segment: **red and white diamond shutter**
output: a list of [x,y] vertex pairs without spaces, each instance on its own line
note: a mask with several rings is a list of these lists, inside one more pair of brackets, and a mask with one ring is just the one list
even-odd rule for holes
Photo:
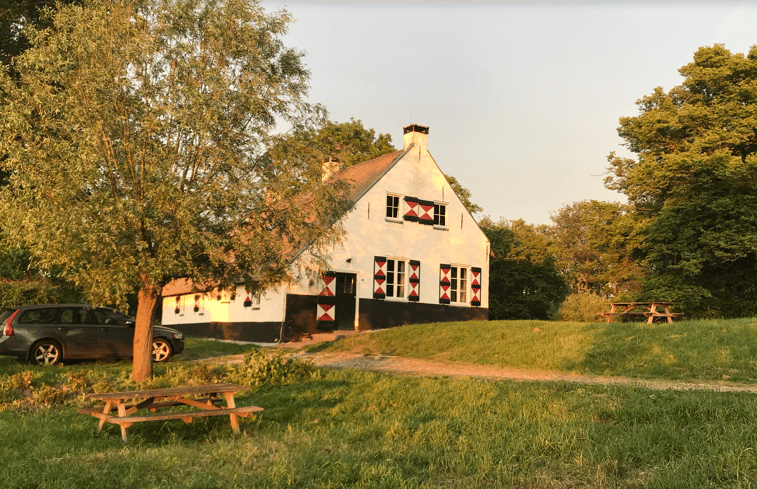
[[481,268],[471,267],[471,285],[470,285],[472,293],[471,296],[471,306],[481,306]]
[[450,277],[451,265],[447,264],[440,264],[440,289],[439,304],[450,304],[450,285],[451,287]]
[[335,297],[336,273],[334,272],[325,272],[321,277],[319,291],[319,296],[331,297]]
[[410,221],[417,222],[419,219],[419,202],[417,198],[411,197],[405,197],[404,199],[407,205],[408,210],[403,217],[405,221]]
[[335,321],[335,298],[336,272],[326,272],[321,275],[319,282],[319,290],[316,316],[316,320],[319,321],[331,322]]
[[374,269],[373,292],[373,298],[378,299],[385,299],[385,282],[386,284],[387,261],[386,257],[374,256]]
[[434,225],[434,202],[430,201],[418,200],[418,204],[419,208],[418,216],[419,216],[418,220],[421,224]]
[[414,260],[410,260],[409,263],[410,270],[409,271],[409,286],[408,301],[418,302],[420,297],[420,261]]
[[317,303],[317,321],[322,322],[333,322],[335,319],[335,304]]

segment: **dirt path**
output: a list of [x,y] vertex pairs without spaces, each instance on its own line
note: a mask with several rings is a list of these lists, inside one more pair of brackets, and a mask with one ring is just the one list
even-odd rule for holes
[[617,385],[636,386],[659,390],[707,390],[719,392],[744,392],[757,393],[757,385],[747,385],[728,382],[683,382],[588,375],[540,370],[532,370],[451,362],[441,362],[419,359],[388,356],[367,356],[360,354],[345,352],[332,353],[321,352],[317,353],[299,353],[297,357],[311,362],[318,367],[357,369],[397,374],[437,377],[468,378],[523,381],[572,382],[586,384]]

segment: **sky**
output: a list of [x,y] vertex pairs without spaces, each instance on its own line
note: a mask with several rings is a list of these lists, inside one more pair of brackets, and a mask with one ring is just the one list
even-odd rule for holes
[[677,69],[691,62],[698,47],[722,44],[733,53],[746,53],[757,41],[757,2],[700,2],[546,1],[537,2],[387,1],[362,2],[348,1],[261,1],[266,10],[285,8],[295,19],[284,39],[285,45],[301,50],[311,74],[310,102],[324,104],[332,121],[362,120],[364,126],[391,135],[395,147],[402,148],[402,128],[411,123],[429,126],[429,151],[444,173],[452,175],[473,194],[471,200],[485,209],[475,217],[526,221],[533,224],[551,224],[551,217],[565,206],[587,199],[624,202],[626,197],[604,187],[609,152],[631,157],[617,133],[619,118],[639,114],[635,102],[661,85],[666,92],[683,81]]

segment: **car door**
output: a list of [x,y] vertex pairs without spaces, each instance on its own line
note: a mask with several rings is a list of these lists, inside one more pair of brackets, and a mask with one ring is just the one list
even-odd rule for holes
[[90,311],[90,315],[93,322],[97,324],[98,328],[98,333],[99,349],[105,355],[110,357],[127,358],[132,356],[133,349],[134,323],[128,316],[107,308],[97,308]]
[[97,334],[95,330],[95,326],[90,323],[89,319],[88,308],[81,306],[68,306],[59,308],[55,324],[55,328],[60,332],[66,358],[95,358],[97,353],[96,346],[96,340]]

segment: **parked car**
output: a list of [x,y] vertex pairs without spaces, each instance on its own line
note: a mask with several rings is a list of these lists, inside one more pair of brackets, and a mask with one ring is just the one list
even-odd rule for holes
[[[102,307],[95,308],[81,304],[59,304],[55,305],[27,305],[5,309],[0,315],[0,355],[12,355],[41,365],[54,365],[65,359],[129,358],[133,356],[133,344],[135,319],[112,308]],[[173,355],[181,353],[184,348],[184,336],[180,331],[157,325],[153,329],[153,361],[164,362]]]

